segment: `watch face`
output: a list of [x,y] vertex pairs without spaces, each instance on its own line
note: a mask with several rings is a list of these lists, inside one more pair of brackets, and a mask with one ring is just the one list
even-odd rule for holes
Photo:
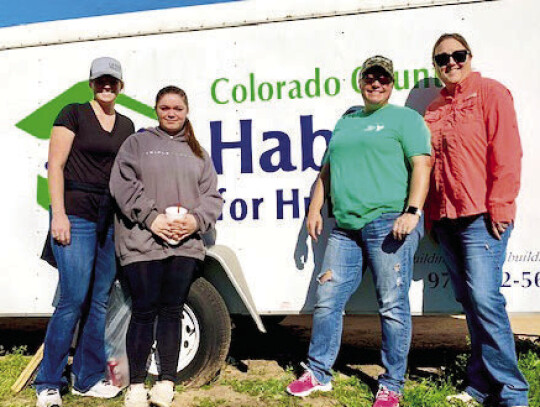
[[422,216],[422,212],[419,208],[412,206],[408,206],[406,210],[406,213],[418,215]]

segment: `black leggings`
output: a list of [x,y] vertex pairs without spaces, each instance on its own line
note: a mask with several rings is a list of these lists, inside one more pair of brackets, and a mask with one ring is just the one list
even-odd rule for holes
[[166,380],[175,381],[177,369],[181,337],[181,317],[184,304],[195,275],[197,260],[192,258],[180,256],[174,256],[161,260],[137,262],[125,266],[124,270],[132,297],[132,315],[126,338],[126,345],[130,371],[130,384],[143,383],[146,377],[147,362],[154,339],[154,323],[157,316],[156,338],[160,365],[160,371],[159,380]]

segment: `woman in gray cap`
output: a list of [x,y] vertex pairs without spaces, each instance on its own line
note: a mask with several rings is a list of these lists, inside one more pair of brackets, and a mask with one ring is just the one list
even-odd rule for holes
[[113,58],[103,57],[94,60],[91,65],[89,85],[94,94],[93,101],[81,104],[70,104],[63,109],[55,120],[50,138],[48,168],[49,191],[51,199],[50,243],[59,274],[60,299],[49,323],[45,339],[44,357],[35,382],[38,407],[62,406],[60,391],[68,384],[63,375],[76,326],[79,321],[79,341],[73,360],[72,371],[74,379],[72,392],[77,395],[107,398],[116,396],[120,389],[105,381],[106,359],[104,345],[105,318],[109,293],[116,274],[110,199],[108,188],[110,173],[117,151],[128,136],[134,132],[134,126],[131,120],[115,111],[115,101],[123,86],[121,64]]
[[290,394],[302,397],[315,391],[331,391],[331,369],[337,357],[341,340],[343,313],[347,302],[361,282],[363,270],[367,265],[371,268],[378,302],[382,328],[382,363],[386,371],[380,378],[374,407],[398,407],[403,388],[411,336],[411,319],[408,295],[413,269],[413,257],[423,233],[422,209],[428,189],[430,169],[430,134],[421,116],[409,108],[388,104],[393,87],[393,66],[389,58],[374,56],[364,62],[359,80],[364,106],[349,109],[337,123],[323,161],[321,171],[317,179],[307,218],[308,233],[316,242],[323,229],[321,210],[326,196],[330,194],[337,226],[331,233],[318,281],[311,339],[305,373],[286,388]]

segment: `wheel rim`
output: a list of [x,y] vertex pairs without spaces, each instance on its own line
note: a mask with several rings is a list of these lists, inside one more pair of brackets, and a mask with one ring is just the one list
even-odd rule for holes
[[[180,347],[180,351],[177,371],[181,371],[192,362],[198,350],[200,342],[200,327],[194,312],[188,305],[184,305],[182,324],[182,337]],[[156,342],[153,343],[148,372],[153,375],[159,375],[159,361],[157,357],[156,346]]]

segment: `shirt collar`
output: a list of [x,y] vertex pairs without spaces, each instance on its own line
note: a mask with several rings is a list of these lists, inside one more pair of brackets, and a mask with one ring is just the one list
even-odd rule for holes
[[456,84],[456,89],[454,95],[450,94],[445,86],[441,91],[441,95],[446,99],[452,99],[458,95],[464,94],[471,90],[476,88],[481,79],[481,74],[478,72],[471,72],[467,78],[463,82]]

